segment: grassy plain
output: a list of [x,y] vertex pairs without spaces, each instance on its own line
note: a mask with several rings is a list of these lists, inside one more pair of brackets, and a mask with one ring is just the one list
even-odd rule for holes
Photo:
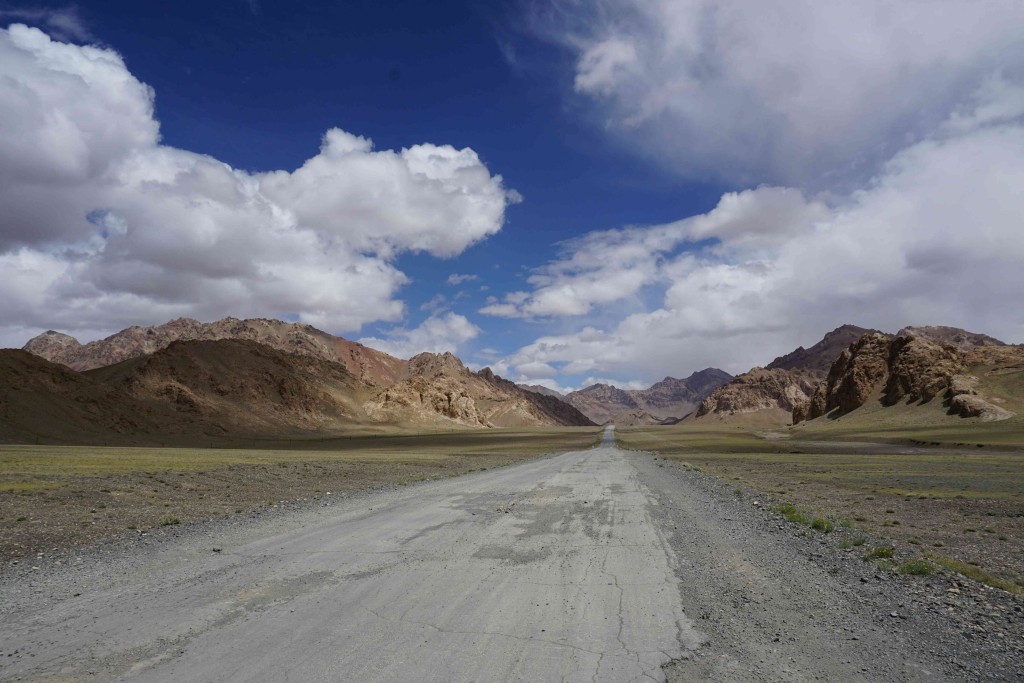
[[392,484],[404,485],[417,481],[453,476],[504,465],[549,453],[588,448],[600,439],[599,428],[536,428],[397,434],[362,434],[341,438],[253,442],[254,448],[184,448],[0,445],[0,558],[7,559],[96,541],[129,531],[137,533],[161,524],[161,520],[176,519],[180,522],[243,513],[254,508]]
[[958,422],[901,424],[897,414],[891,423],[871,425],[868,420],[820,421],[804,426],[765,430],[737,423],[692,422],[672,427],[627,428],[617,434],[623,448],[654,452],[730,482],[772,504],[794,506],[807,518],[833,519],[893,540],[904,556],[927,557],[947,566],[958,563],[990,576],[1016,591],[1024,590],[1024,429],[1017,419],[998,423]]

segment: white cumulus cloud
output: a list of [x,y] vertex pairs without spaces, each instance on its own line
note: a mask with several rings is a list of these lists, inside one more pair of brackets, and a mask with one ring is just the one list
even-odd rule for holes
[[667,225],[593,233],[575,242],[575,250],[543,268],[535,290],[514,309],[523,315],[553,291],[583,293],[580,306],[566,306],[560,314],[600,306],[608,298],[592,289],[593,282],[617,281],[619,270],[642,269],[637,278],[664,287],[660,306],[638,308],[610,325],[585,327],[580,332],[542,336],[502,361],[512,369],[547,364],[564,376],[679,376],[710,365],[738,373],[815,340],[844,322],[893,331],[907,324],[946,324],[981,331],[1014,343],[1024,341],[1024,316],[1018,302],[1024,287],[1024,245],[1019,218],[1024,214],[1024,110],[1018,88],[998,78],[988,82],[931,135],[894,155],[865,187],[827,202],[790,188],[764,187],[726,195],[712,212]]
[[294,171],[245,172],[208,156],[160,144],[153,91],[130,73],[120,55],[109,49],[58,42],[39,30],[16,24],[0,31],[0,200],[0,223],[0,344],[21,345],[25,332],[56,328],[85,336],[183,315],[207,319],[229,315],[289,316],[339,332],[358,330],[365,322],[399,319],[405,307],[395,296],[408,279],[392,262],[403,251],[419,251],[450,258],[502,228],[507,205],[520,199],[483,165],[474,150],[426,143],[399,150],[375,150],[371,140],[334,128],[325,133],[319,152]]
[[391,330],[386,339],[368,337],[360,339],[360,343],[384,352],[396,357],[406,359],[423,352],[439,353],[448,352],[457,353],[464,343],[475,338],[481,333],[481,329],[463,316],[450,312],[442,316],[431,316],[418,326],[412,329],[398,328]]
[[1024,41],[1020,40],[1024,4],[1016,0],[902,0],[763,0],[755,3],[720,0],[599,0],[573,5],[569,11],[537,13],[535,31],[569,49],[575,57],[574,91],[595,104],[601,124],[621,135],[628,146],[692,177],[710,174],[746,184],[759,182],[830,185],[838,178],[862,178],[911,140],[924,138],[990,72],[1024,67]]

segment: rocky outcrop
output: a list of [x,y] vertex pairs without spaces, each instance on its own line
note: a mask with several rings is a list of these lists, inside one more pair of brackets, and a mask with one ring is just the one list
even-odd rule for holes
[[842,414],[860,407],[878,388],[886,379],[888,372],[889,346],[891,338],[883,333],[870,333],[849,346],[834,362],[825,381],[816,387],[807,407],[800,406],[798,412],[806,415],[807,420],[835,410]]
[[829,332],[818,342],[809,348],[800,347],[786,355],[777,358],[767,365],[766,369],[780,369],[800,371],[811,375],[818,374],[822,377],[826,376],[835,360],[848,346],[867,334],[875,333],[879,331],[846,324],[839,327]]
[[847,348],[834,363],[826,380],[820,384],[806,403],[795,406],[793,412],[794,423],[827,415],[837,417],[852,412],[877,395],[882,406],[891,406],[901,403],[927,403],[937,398],[949,401],[951,412],[966,417],[981,417],[985,419],[1004,419],[1012,414],[977,395],[978,378],[964,373],[970,366],[1011,362],[1024,356],[1024,351],[987,336],[947,327],[904,328],[896,338],[878,333],[866,335]]
[[360,381],[375,386],[387,386],[398,380],[403,371],[405,362],[381,352],[303,324],[266,319],[238,319],[229,317],[212,323],[204,323],[186,318],[177,319],[162,325],[149,327],[130,327],[106,338],[83,345],[68,335],[49,331],[34,338],[25,345],[24,350],[49,360],[79,371],[94,369],[155,353],[176,341],[213,341],[230,339],[254,341],[279,350],[343,364]]
[[967,331],[959,328],[944,326],[909,326],[903,328],[897,333],[896,337],[912,337],[929,340],[943,345],[952,346],[962,351],[970,351],[980,347],[991,346],[999,347],[1008,346],[1004,342],[987,335]]
[[1008,419],[1014,416],[1014,413],[993,404],[976,395],[963,394],[952,397],[950,404],[950,412],[963,417],[976,417],[984,421],[998,421]]
[[[788,412],[795,410],[803,417],[810,411],[816,386],[825,379],[833,362],[849,344],[874,331],[852,325],[843,325],[831,331],[809,348],[799,347],[791,353],[778,357],[764,368],[755,368],[736,377],[730,382],[712,392],[701,404],[695,416],[702,417],[710,414],[731,415],[773,409]],[[823,405],[824,396],[816,400]]]
[[592,422],[576,409],[558,399],[528,391],[496,375],[488,367],[475,374],[467,368],[451,353],[436,354],[424,353],[413,357],[407,363],[400,381],[380,391],[364,405],[367,411],[375,420],[404,424],[446,425],[472,427],[547,425],[592,426]]
[[938,343],[922,337],[900,336],[890,342],[888,361],[888,375],[882,401],[884,405],[893,405],[900,401],[913,402],[927,402],[949,390],[952,377],[965,369],[966,358],[964,352],[955,347]]
[[702,401],[696,413],[697,418],[712,414],[736,414],[749,413],[769,409],[781,409],[789,412],[798,404],[807,400],[814,388],[814,382],[802,373],[779,369],[754,368],[746,373],[736,376],[727,384],[718,388],[709,396]]

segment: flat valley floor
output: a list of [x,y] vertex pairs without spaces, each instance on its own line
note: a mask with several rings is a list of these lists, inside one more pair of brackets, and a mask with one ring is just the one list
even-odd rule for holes
[[609,429],[601,446],[449,479],[363,495],[253,523],[249,529],[207,527],[133,552],[85,552],[72,562],[0,579],[0,680],[274,681],[885,681],[1020,680],[1024,631],[1019,597],[986,592],[979,603],[965,587],[962,610],[990,610],[999,617],[990,628],[992,639],[961,638],[959,621],[947,617],[948,581],[935,576],[905,585],[857,558],[844,558],[814,537],[800,536],[774,516],[713,479],[646,454],[618,450]]

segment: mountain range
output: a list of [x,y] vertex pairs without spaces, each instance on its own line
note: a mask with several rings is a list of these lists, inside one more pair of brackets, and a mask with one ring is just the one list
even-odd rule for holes
[[595,422],[601,424],[612,422],[621,426],[641,424],[654,424],[677,420],[691,413],[714,390],[732,379],[730,374],[715,368],[709,368],[693,373],[685,379],[667,377],[646,389],[640,390],[625,390],[606,384],[595,384],[567,394],[562,399],[575,407]]
[[782,423],[796,423],[827,416],[835,419],[865,406],[924,405],[938,398],[949,414],[991,420],[1007,419],[1015,414],[1003,405],[1018,403],[1024,370],[1024,346],[1009,345],[990,336],[951,327],[938,326],[904,327],[894,335],[846,324],[826,334],[821,341],[807,349],[801,347],[761,368],[754,368],[712,392],[697,410],[694,419],[728,419],[738,416]]
[[507,426],[592,426],[588,417],[558,399],[527,391],[485,369],[473,373],[451,354],[420,354],[407,361],[304,325],[264,319],[240,320],[230,318],[209,324],[182,318],[157,327],[132,327],[85,346],[70,336],[51,331],[30,340],[23,350],[0,349],[0,441],[114,441],[187,443],[212,438],[286,438],[336,435],[358,428],[417,428],[450,429]]
[[668,377],[644,390],[626,390],[600,383],[563,395],[544,387],[518,385],[497,376],[488,368],[472,372],[453,354],[422,353],[406,361],[306,325],[266,319],[225,319],[208,324],[185,318],[154,327],[132,327],[85,345],[68,335],[50,330],[30,340],[22,350],[0,349],[0,442],[190,443],[210,439],[284,439],[326,437],[363,429],[452,429],[497,427],[671,424],[683,421],[750,419],[776,424],[843,416],[864,407],[929,403],[938,396],[951,415],[997,421],[1014,415],[1020,377],[1024,377],[1024,346],[1008,345],[989,336],[950,327],[905,327],[894,335],[846,324],[834,330],[808,348],[802,347],[734,377],[714,367],[695,372],[684,379]]

